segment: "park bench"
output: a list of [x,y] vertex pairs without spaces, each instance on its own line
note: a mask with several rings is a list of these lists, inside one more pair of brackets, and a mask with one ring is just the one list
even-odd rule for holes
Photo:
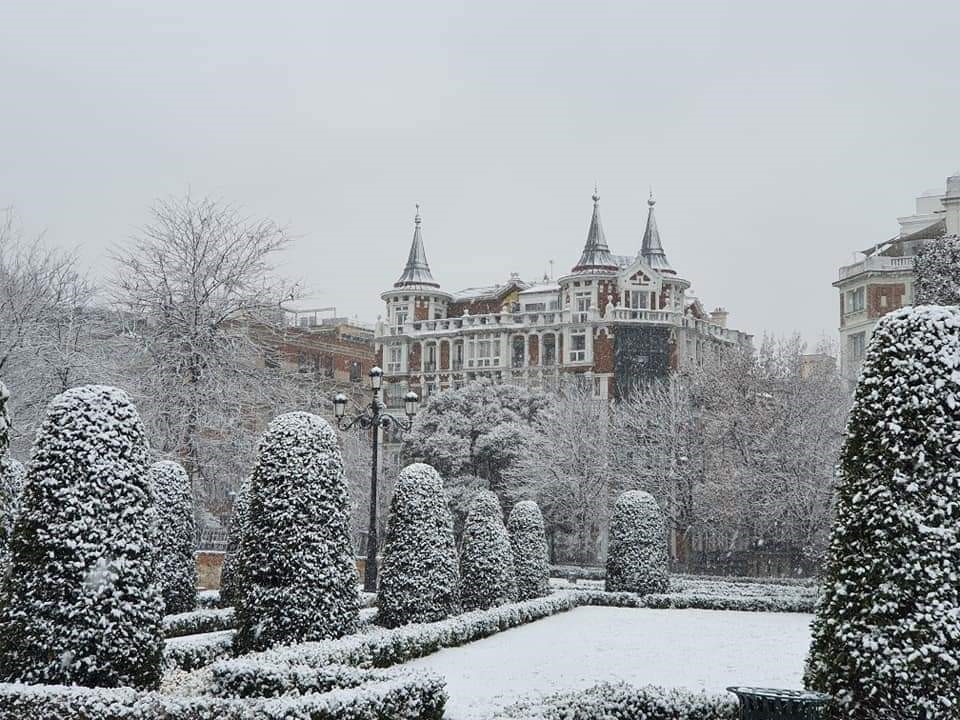
[[740,704],[739,715],[740,720],[821,720],[824,716],[824,711],[832,698],[828,695],[811,691],[790,690],[734,686],[726,689],[737,695]]

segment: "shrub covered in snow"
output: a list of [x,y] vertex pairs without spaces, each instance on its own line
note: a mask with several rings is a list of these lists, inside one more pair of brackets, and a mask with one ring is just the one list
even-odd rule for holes
[[353,631],[357,626],[358,606],[357,575],[349,536],[347,496],[342,460],[335,433],[322,418],[302,411],[275,417],[264,434],[250,480],[249,503],[240,544],[240,578],[244,586],[236,599],[237,633],[233,648],[239,653],[264,649],[273,645],[339,637]]
[[840,460],[836,514],[823,580],[823,591],[813,626],[813,639],[805,680],[810,687],[837,696],[846,717],[857,719],[888,717],[956,717],[960,703],[960,446],[960,311],[956,308],[927,306],[894,312],[881,319],[868,346]]
[[502,510],[496,495],[489,491],[480,491],[472,501],[464,529],[460,562],[461,588],[461,599],[464,610],[484,609],[515,601],[517,592],[515,571],[510,543],[503,521]]
[[10,570],[2,588],[7,601],[0,609],[0,675],[4,680],[101,686],[156,687],[160,681],[162,641],[161,622],[163,607],[154,567],[157,513],[148,475],[147,445],[138,413],[124,391],[105,386],[85,386],[70,390],[52,399],[36,438],[12,538]]
[[918,252],[915,264],[916,279],[914,301],[916,305],[960,305],[960,238],[951,235],[939,238],[927,240]]
[[510,538],[517,583],[517,600],[523,600],[544,596],[550,593],[549,576],[549,558],[543,518],[538,505],[533,501],[522,501],[515,504],[508,518],[507,528]]
[[157,571],[167,615],[189,612],[197,608],[197,570],[195,556],[196,533],[190,479],[181,465],[172,461],[160,461],[150,467],[150,480],[157,499],[159,526]]
[[227,547],[221,571],[219,601],[222,606],[234,606],[237,602],[237,595],[243,585],[238,571],[241,564],[238,554],[240,550],[244,524],[249,503],[250,484],[249,477],[241,485],[236,495],[230,520]]
[[224,608],[222,609],[202,609],[185,613],[168,615],[163,618],[163,631],[166,638],[172,638],[198,634],[216,632],[235,628],[235,614],[233,608]]
[[522,718],[526,720],[675,720],[733,720],[738,717],[737,701],[731,696],[704,693],[681,689],[667,689],[655,686],[636,687],[625,683],[603,684],[587,690],[550,696],[541,701],[522,703],[507,710],[500,716],[506,718]]
[[164,645],[164,664],[167,669],[175,668],[183,670],[191,670],[203,667],[230,655],[232,651],[235,629],[173,637],[169,638]]
[[402,470],[396,483],[390,509],[388,529],[379,577],[378,600],[378,623],[389,628],[413,622],[431,622],[443,619],[458,611],[460,599],[458,562],[453,534],[453,524],[439,474],[430,465],[415,463]]
[[0,577],[1,579],[9,559],[9,543],[25,475],[25,471],[22,465],[16,460],[0,451]]
[[667,590],[669,582],[665,523],[663,514],[653,497],[649,493],[635,490],[623,493],[616,502],[610,524],[605,589],[614,592],[623,591],[639,593],[662,593]]

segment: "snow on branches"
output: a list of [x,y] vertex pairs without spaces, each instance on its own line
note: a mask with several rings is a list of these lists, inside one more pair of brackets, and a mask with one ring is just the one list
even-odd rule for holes
[[543,517],[537,504],[532,500],[518,502],[512,509],[508,519],[507,527],[511,543],[517,582],[517,600],[522,601],[550,594],[549,577],[549,559]]
[[877,717],[954,717],[960,702],[960,584],[960,470],[960,413],[960,311],[956,308],[924,306],[896,311],[881,319],[868,348],[841,455],[837,494],[837,511],[824,572],[823,591],[813,626],[813,640],[805,677],[808,686],[835,695],[843,706],[844,716],[856,720]]
[[485,609],[515,601],[517,592],[515,572],[510,541],[503,522],[502,510],[495,493],[485,490],[478,493],[472,502],[465,524],[460,562],[462,606],[466,610]]
[[220,601],[223,606],[233,606],[237,604],[238,593],[242,592],[244,586],[239,572],[240,564],[239,553],[243,530],[249,503],[250,483],[247,478],[236,493],[229,528],[228,543],[221,572],[220,591]]
[[113,387],[93,385],[71,389],[52,400],[37,436],[11,541],[11,562],[1,593],[8,599],[0,608],[0,678],[7,681],[154,688],[160,681],[162,645],[162,599],[155,578],[157,513],[147,471],[147,446],[138,412],[124,392]]
[[157,571],[165,605],[165,614],[178,614],[195,610],[197,606],[195,544],[196,534],[190,480],[183,467],[172,461],[160,461],[150,467],[150,478],[157,501],[159,516],[159,527]]
[[358,611],[357,575],[349,536],[347,488],[336,435],[325,420],[307,412],[291,412],[275,418],[264,433],[250,481],[248,514],[242,526],[238,568],[242,591],[235,596],[238,627],[234,648],[237,654],[281,644],[340,637],[356,630]]
[[438,621],[458,612],[460,602],[460,582],[452,519],[443,490],[441,477],[434,468],[421,462],[404,467],[398,478],[391,503],[387,535],[379,578],[378,607],[378,623],[387,627],[395,627],[413,622],[421,623]]
[[916,305],[960,305],[960,239],[956,235],[927,240],[918,253],[915,264],[916,278],[914,301]]
[[664,515],[654,499],[648,492],[634,490],[623,493],[615,504],[610,524],[605,590],[614,592],[627,591],[641,594],[666,592],[668,585],[666,534]]

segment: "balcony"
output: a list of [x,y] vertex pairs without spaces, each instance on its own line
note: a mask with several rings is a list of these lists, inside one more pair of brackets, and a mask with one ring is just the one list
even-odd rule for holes
[[663,310],[641,309],[621,307],[616,307],[608,310],[608,318],[618,322],[636,322],[640,323],[674,325],[679,324],[681,316],[679,312],[668,310]]
[[875,255],[866,258],[860,262],[841,267],[839,271],[839,281],[867,272],[900,272],[907,273],[913,271],[915,256],[892,257],[879,255]]

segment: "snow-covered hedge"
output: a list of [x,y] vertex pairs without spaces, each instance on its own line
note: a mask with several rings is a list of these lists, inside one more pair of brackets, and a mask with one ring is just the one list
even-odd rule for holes
[[581,580],[600,581],[604,581],[606,574],[605,568],[601,567],[592,567],[568,565],[550,565],[549,572],[551,578],[560,578],[565,579],[571,582],[577,582]]
[[154,692],[140,693],[128,688],[106,689],[89,689],[76,687],[0,684],[0,720],[169,720],[279,720],[283,719],[340,720],[440,720],[447,697],[444,680],[432,675],[397,674],[368,682],[362,686],[294,697],[231,699],[203,696],[178,696]]
[[165,611],[168,615],[191,612],[197,608],[197,566],[195,558],[196,532],[190,479],[183,467],[174,461],[159,461],[150,467],[150,480],[156,497],[159,516],[159,527],[157,571],[165,606]]
[[402,469],[396,484],[390,508],[388,529],[379,576],[378,599],[378,622],[387,627],[395,627],[413,622],[421,623],[441,620],[457,612],[460,604],[460,582],[452,519],[446,500],[440,476],[431,466],[417,462]]
[[653,497],[647,492],[634,490],[623,493],[615,504],[610,524],[605,589],[614,592],[662,593],[667,590],[669,581],[665,523],[663,514]]
[[496,495],[490,491],[480,491],[473,500],[465,523],[460,561],[461,597],[463,608],[469,610],[484,609],[515,601],[517,593],[516,578],[509,537],[503,522],[502,509]]
[[960,304],[960,240],[955,236],[945,236],[940,238],[930,239],[922,243],[915,261],[916,282],[914,288],[914,302],[918,305],[947,305],[954,306]]
[[876,717],[957,717],[960,707],[960,456],[960,308],[924,306],[896,311],[880,320],[868,347],[847,428],[836,489],[836,515],[823,575],[823,594],[813,626],[813,641],[805,679],[809,687],[838,697],[844,716],[857,720]]
[[25,475],[25,470],[21,463],[0,450],[0,579],[9,559],[9,543],[13,528],[14,519],[17,509]]
[[790,612],[811,613],[814,609],[816,601],[812,598],[797,595],[773,596],[728,596],[707,594],[703,595],[683,593],[661,593],[644,595],[625,592],[609,592],[598,590],[574,590],[569,593],[576,595],[580,604],[597,606],[665,609],[685,609],[730,610],[762,612]]
[[157,511],[148,476],[148,449],[141,420],[129,397],[121,390],[106,386],[83,386],[66,391],[52,400],[37,434],[11,541],[11,559],[2,592],[8,600],[0,606],[0,680],[61,683],[95,686],[157,687],[160,681],[162,652],[162,600],[155,574]]
[[633,686],[623,683],[600,685],[586,690],[552,696],[541,701],[522,703],[507,709],[500,717],[534,720],[733,720],[738,717],[738,705],[736,699],[729,695],[710,694],[682,689],[667,689],[655,686]]
[[175,637],[166,640],[164,647],[164,664],[167,669],[193,670],[205,666],[231,655],[235,631],[231,629],[222,631]]
[[524,600],[544,596],[550,594],[549,573],[549,556],[545,533],[544,521],[538,505],[533,501],[521,501],[514,505],[509,516],[507,526],[512,548],[517,584],[517,600]]
[[163,618],[163,630],[166,639],[204,633],[216,632],[235,628],[235,616],[233,607],[222,609],[203,609],[185,613],[168,615]]
[[[224,687],[235,687],[238,682],[256,688],[258,682],[258,667],[264,667],[264,688],[274,687],[277,666],[303,666],[317,668],[333,665],[384,668],[431,654],[443,648],[459,646],[579,606],[578,598],[571,592],[523,602],[510,604],[483,611],[475,611],[434,623],[407,625],[392,629],[380,629],[335,640],[312,642],[269,650],[215,663],[210,668],[211,692],[219,695]],[[239,674],[244,680],[235,680]]]
[[306,412],[292,412],[275,418],[264,433],[250,481],[249,502],[239,550],[239,578],[244,586],[234,599],[238,626],[233,648],[238,654],[282,644],[339,637],[355,631],[359,601],[356,569],[349,535],[347,490],[337,436],[324,419]]
[[249,503],[250,481],[248,477],[242,483],[236,495],[229,524],[228,541],[221,572],[219,595],[218,599],[223,606],[234,606],[237,601],[237,594],[242,584],[238,571],[240,564],[239,555],[240,545],[243,533],[243,527],[247,514],[247,510]]
[[202,590],[198,592],[198,606],[202,609],[214,609],[226,607],[232,607],[228,604],[222,604],[220,590]]

